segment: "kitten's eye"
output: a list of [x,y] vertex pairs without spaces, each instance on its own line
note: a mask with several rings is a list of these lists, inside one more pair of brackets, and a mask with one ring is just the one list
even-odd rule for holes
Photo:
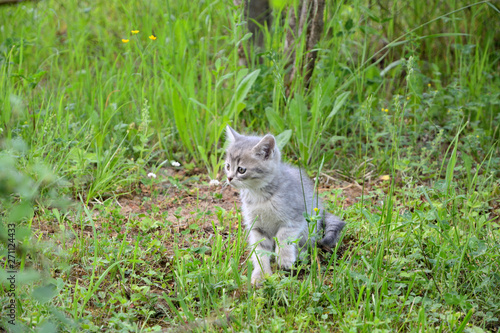
[[244,174],[246,172],[246,168],[240,167],[238,167],[237,171],[239,172],[237,173]]
[[228,162],[226,165],[226,169],[229,170],[230,169],[230,165]]

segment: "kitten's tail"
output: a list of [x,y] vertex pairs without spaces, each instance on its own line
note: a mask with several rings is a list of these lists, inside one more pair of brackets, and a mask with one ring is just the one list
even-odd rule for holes
[[321,246],[327,247],[331,248],[335,246],[340,237],[341,231],[346,223],[336,216],[331,214],[325,213],[322,220],[323,223],[324,235],[323,239],[319,240],[318,243]]

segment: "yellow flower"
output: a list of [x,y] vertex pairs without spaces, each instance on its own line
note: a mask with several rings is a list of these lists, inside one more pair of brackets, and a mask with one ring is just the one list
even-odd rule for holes
[[319,210],[316,206],[314,209],[315,213],[318,213]]
[[132,35],[133,34],[135,34],[139,33],[139,30],[131,30]]
[[431,87],[431,83],[428,83],[428,87]]
[[390,176],[388,175],[383,175],[378,178],[383,181],[387,181],[390,180]]
[[410,100],[410,96],[409,97],[408,95],[407,100]]
[[158,38],[156,36],[152,35],[148,37],[150,38],[148,39],[155,40]]
[[123,44],[124,43],[128,43],[129,41],[129,39],[122,39]]

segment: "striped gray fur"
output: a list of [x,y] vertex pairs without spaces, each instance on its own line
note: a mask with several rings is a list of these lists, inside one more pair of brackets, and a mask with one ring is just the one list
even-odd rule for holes
[[[269,255],[261,251],[276,251],[278,264],[285,269],[291,269],[298,256],[298,252],[310,241],[314,241],[317,234],[323,233],[324,237],[318,241],[321,246],[334,247],[340,236],[341,231],[345,224],[340,218],[324,211],[322,202],[314,192],[314,185],[304,172],[281,161],[281,155],[274,137],[269,134],[263,137],[239,135],[232,127],[227,126],[226,133],[229,144],[226,153],[226,160],[225,171],[230,185],[240,190],[244,223],[249,232],[249,245],[256,248],[251,257],[255,268],[252,274],[252,283],[255,284],[262,280],[264,274],[272,274]],[[322,217],[313,235],[309,235],[309,227],[303,213],[314,214],[313,208],[318,208]]]

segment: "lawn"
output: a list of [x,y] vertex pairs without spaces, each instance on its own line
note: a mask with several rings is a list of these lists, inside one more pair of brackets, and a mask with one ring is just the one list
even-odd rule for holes
[[[0,6],[0,328],[10,332],[396,332],[500,332],[500,12],[497,1],[374,1],[327,2],[316,64],[309,84],[300,72],[289,82],[290,60],[284,47],[288,25],[288,7],[297,8],[298,1],[272,1],[274,21],[264,32],[264,48],[254,50],[242,10],[230,0],[184,1],[75,1],[38,0]],[[246,134],[276,134],[285,161],[305,169],[316,180],[327,209],[347,221],[338,246],[331,251],[315,248],[303,252],[294,275],[276,268],[259,289],[249,283],[252,268],[237,190],[225,185],[224,164],[225,125]],[[298,38],[293,52],[299,58],[307,51],[304,40]]]

